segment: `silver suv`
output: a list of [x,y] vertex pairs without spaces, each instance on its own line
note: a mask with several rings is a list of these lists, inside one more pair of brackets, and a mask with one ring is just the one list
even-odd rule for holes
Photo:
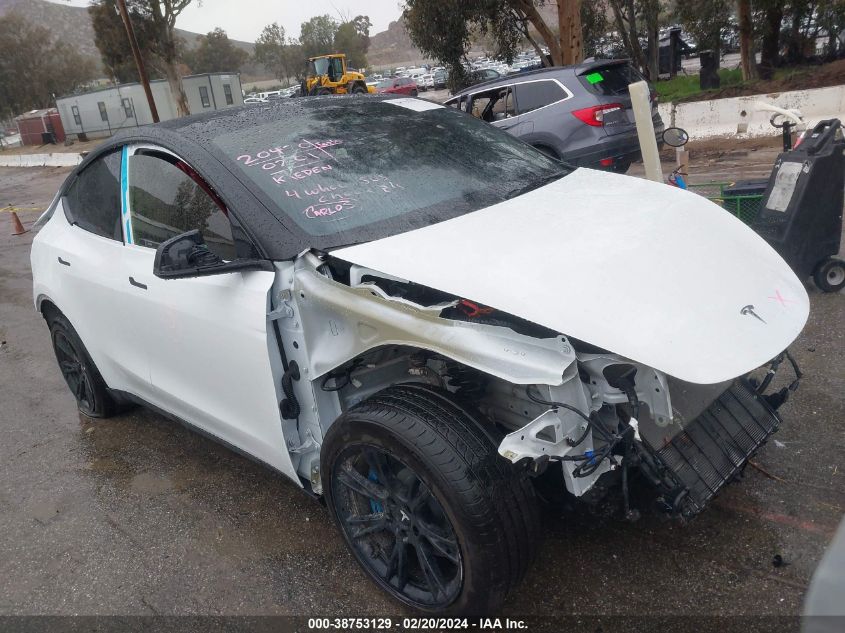
[[[446,102],[447,106],[456,107],[504,130],[551,156],[579,166],[595,167],[624,173],[641,156],[628,89],[629,84],[644,78],[627,60],[599,60],[576,66],[548,68],[504,77],[472,86],[458,93]],[[652,116],[659,144],[664,126],[657,109],[657,94],[651,89]]]

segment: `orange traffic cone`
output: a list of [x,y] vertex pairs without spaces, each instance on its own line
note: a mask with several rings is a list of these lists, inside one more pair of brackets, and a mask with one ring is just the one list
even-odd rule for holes
[[15,212],[11,212],[12,226],[13,230],[12,235],[15,236],[24,234],[27,230],[23,226],[19,218]]

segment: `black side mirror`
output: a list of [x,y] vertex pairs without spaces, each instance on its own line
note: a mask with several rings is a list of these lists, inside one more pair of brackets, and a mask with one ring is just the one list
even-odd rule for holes
[[669,127],[664,130],[662,137],[664,143],[672,147],[683,147],[689,140],[689,134],[681,128],[675,127]]
[[273,267],[271,261],[256,259],[238,259],[230,262],[226,262],[209,250],[199,230],[195,229],[169,239],[158,246],[154,261],[154,275],[163,279],[188,278],[252,270],[272,271]]

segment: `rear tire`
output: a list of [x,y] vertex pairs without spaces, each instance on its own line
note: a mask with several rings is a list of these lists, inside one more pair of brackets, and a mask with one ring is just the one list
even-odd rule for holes
[[118,412],[118,405],[110,394],[107,386],[76,332],[64,316],[56,313],[50,320],[49,325],[54,351],[61,372],[69,389],[76,399],[79,411],[88,417],[97,418],[108,418]]
[[[401,603],[424,612],[457,615],[482,615],[495,611],[524,574],[535,555],[539,539],[539,515],[534,490],[524,474],[496,453],[496,444],[484,428],[479,414],[456,402],[450,393],[424,385],[408,384],[387,388],[344,413],[328,430],[322,448],[320,465],[328,509],[358,563],[376,584]],[[415,490],[426,496],[427,501],[416,502]]]
[[623,174],[627,173],[630,168],[632,164],[631,161],[615,161],[613,165],[610,167],[610,171],[616,173]]
[[829,257],[818,264],[813,274],[814,281],[818,288],[827,293],[832,293],[837,292],[845,286],[845,261],[834,257]]
[[411,91],[411,96],[413,97],[417,97],[418,95],[418,91],[415,89]]

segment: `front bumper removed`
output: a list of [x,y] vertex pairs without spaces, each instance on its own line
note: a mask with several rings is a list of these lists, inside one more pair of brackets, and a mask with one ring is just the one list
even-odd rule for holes
[[680,433],[654,453],[659,466],[665,471],[661,474],[663,498],[668,511],[686,517],[691,517],[699,513],[710,499],[728,482],[741,473],[750,458],[779,427],[781,420],[763,396],[759,395],[748,379],[740,379],[724,392],[704,411]]

